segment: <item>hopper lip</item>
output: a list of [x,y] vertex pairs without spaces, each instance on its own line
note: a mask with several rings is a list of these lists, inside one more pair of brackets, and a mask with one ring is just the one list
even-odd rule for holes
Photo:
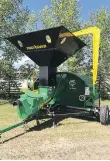
[[[71,57],[78,51],[82,49],[86,45],[81,39],[76,36],[64,26],[62,25],[58,26],[45,29],[43,29],[31,32],[26,33],[19,35],[15,35],[11,37],[5,38],[7,40],[13,44],[17,49],[23,53],[28,57],[34,62],[37,64],[38,64],[36,60],[35,62],[34,59],[38,59],[39,63],[40,62],[42,61],[39,61],[40,56],[38,53],[38,57],[34,55],[32,56],[30,56],[32,52],[33,53],[40,52],[41,50],[42,53],[50,50],[57,50],[63,54],[60,58],[62,59],[62,63],[64,62],[63,57],[66,56],[67,58]],[[75,39],[75,45],[76,43],[78,47],[75,47],[79,49],[75,49],[75,50],[71,47],[74,47],[74,43],[68,48],[69,50],[70,51],[66,51],[66,47],[64,51],[63,48],[62,46],[62,51],[59,44],[60,40],[60,34],[65,34],[67,31],[67,38],[68,36],[68,32],[70,35],[71,38],[72,36],[72,40],[70,41],[74,41]],[[53,42],[51,45],[46,44],[47,45],[46,48],[41,48],[43,47],[38,48],[34,45],[35,47],[31,49],[27,50],[26,49],[27,45],[30,45],[30,47],[36,42],[36,45],[43,42],[44,43],[45,43],[44,38],[45,35],[49,35],[48,34],[52,36]],[[22,48],[19,44],[18,42],[20,39],[21,43],[24,43]],[[41,34],[41,38],[39,41],[39,38],[36,41],[36,36],[40,37]],[[50,59],[53,59],[49,54],[48,55]],[[67,45],[67,47],[69,46],[69,42]],[[55,57],[56,60],[54,61],[57,61],[57,58]],[[58,42],[58,47],[57,44],[57,40]],[[72,50],[72,48],[73,49],[73,53]],[[54,32],[55,30],[55,34]],[[44,44],[43,45],[40,46],[43,46]],[[58,55],[57,56],[58,58]],[[47,62],[47,59],[46,60]]]
[[[70,30],[63,25],[58,25],[60,26],[51,27],[44,29],[37,30],[32,32],[28,32],[23,34],[14,35],[14,36],[5,37],[4,39],[8,40],[9,42],[10,40],[10,39],[18,37],[18,38],[22,35],[23,36],[35,33],[48,30],[51,30],[55,28],[62,28],[62,27],[66,29],[67,31],[68,29],[68,33],[69,32],[73,35],[75,39],[79,38],[73,34]],[[80,39],[82,41],[83,45],[83,47],[82,48],[88,45],[83,41]],[[57,40],[56,39],[56,41],[57,41]]]
[[[68,32],[69,32],[76,38],[78,37],[76,36],[67,28],[63,25],[58,25],[60,26],[51,27],[44,29],[37,30],[32,32],[28,32],[23,34],[14,35],[14,36],[5,37],[3,38],[9,40],[11,38],[15,38],[17,36],[18,37],[22,35],[22,36],[25,35],[32,34],[37,32],[49,30],[55,28],[62,28],[62,27],[68,30]],[[84,46],[82,47],[87,46],[87,44],[81,40],[83,42]]]

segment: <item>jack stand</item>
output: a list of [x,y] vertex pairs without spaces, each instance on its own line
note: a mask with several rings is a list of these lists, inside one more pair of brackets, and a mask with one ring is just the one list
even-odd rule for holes
[[0,144],[3,144],[3,140],[1,134],[0,135]]
[[24,129],[25,132],[29,131],[29,127],[25,121],[23,125]]
[[55,122],[55,113],[53,111],[52,116],[53,126],[51,127],[55,128],[56,127]]
[[36,125],[38,126],[40,123],[38,119],[36,119]]

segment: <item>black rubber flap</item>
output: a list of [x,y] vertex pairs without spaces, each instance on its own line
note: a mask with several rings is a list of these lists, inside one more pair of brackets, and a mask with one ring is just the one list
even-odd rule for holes
[[79,50],[86,45],[86,44],[76,37],[69,31],[63,26],[58,26],[60,27],[51,28],[43,30],[33,32],[15,36],[7,38],[7,39],[32,60],[37,64],[40,66],[51,66],[56,67],[63,63],[66,60],[73,55]]

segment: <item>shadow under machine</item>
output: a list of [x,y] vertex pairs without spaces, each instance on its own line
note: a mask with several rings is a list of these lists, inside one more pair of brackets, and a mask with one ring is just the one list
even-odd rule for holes
[[[100,122],[105,125],[108,124],[108,120],[109,112],[108,106],[100,107],[100,100],[98,106],[95,105],[95,100],[100,99],[100,87],[93,83],[92,78],[90,78],[86,75],[80,75],[72,73],[66,72],[57,72],[57,67],[67,60],[68,58],[72,57],[75,53],[86,45],[84,42],[83,42],[76,36],[68,30],[63,26],[58,26],[60,27],[51,28],[21,35],[19,35],[7,38],[10,42],[14,45],[22,52],[38,65],[39,65],[39,78],[38,85],[35,87],[36,82],[32,85],[35,86],[34,90],[30,88],[23,94],[20,97],[13,105],[17,105],[17,111],[19,116],[23,121],[2,130],[0,130],[1,134],[25,123],[35,119],[37,120],[43,118],[52,116],[54,118],[58,116],[67,115],[71,115],[75,116],[77,115],[90,116],[100,118]],[[97,62],[96,66],[99,63]]]

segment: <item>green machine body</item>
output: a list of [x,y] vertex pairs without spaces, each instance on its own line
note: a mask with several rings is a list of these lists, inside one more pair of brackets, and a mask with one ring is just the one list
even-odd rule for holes
[[[37,118],[41,115],[45,116],[51,114],[62,114],[73,113],[77,111],[85,111],[91,115],[91,113],[96,116],[99,111],[99,105],[97,106],[94,102],[99,99],[100,95],[100,90],[96,83],[93,88],[93,86],[92,79],[85,75],[79,75],[74,73],[64,72],[57,72],[57,67],[67,60],[69,58],[73,56],[78,51],[87,45],[63,26],[58,26],[60,27],[51,28],[15,36],[8,38],[6,38],[22,52],[38,65],[39,65],[39,82],[37,86],[35,86],[35,91],[37,88],[38,92],[37,93],[30,88],[30,90],[28,90],[16,101],[19,117],[23,119],[23,120],[27,120]],[[95,94],[92,89],[95,88]],[[36,82],[32,85],[34,86]]]

